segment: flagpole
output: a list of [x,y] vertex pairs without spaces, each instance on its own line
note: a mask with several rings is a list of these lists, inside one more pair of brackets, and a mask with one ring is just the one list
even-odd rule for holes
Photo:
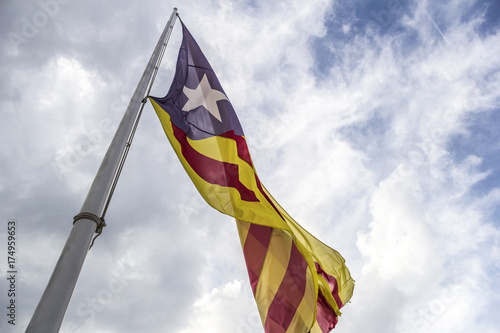
[[25,333],[53,333],[59,331],[94,233],[100,234],[104,225],[104,215],[108,205],[134,133],[140,113],[146,101],[145,97],[154,72],[159,66],[159,60],[162,55],[176,19],[177,10],[175,7],[157,44],[120,123],[88,193],[80,212],[74,219],[73,227],[71,231],[50,279],[27,328]]

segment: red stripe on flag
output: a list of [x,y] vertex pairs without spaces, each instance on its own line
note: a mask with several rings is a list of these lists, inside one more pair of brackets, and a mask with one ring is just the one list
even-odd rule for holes
[[247,235],[243,249],[251,286],[254,295],[255,295],[256,289],[267,253],[272,234],[273,228],[255,224],[251,224]]
[[232,139],[236,142],[237,147],[238,155],[242,160],[246,162],[253,168],[253,166],[251,158],[247,144],[245,138],[241,136],[235,134],[234,130],[232,130],[225,133],[219,135],[219,136]]
[[172,122],[172,126],[174,135],[181,145],[182,154],[186,160],[196,173],[204,180],[209,183],[227,187],[231,187],[237,190],[240,194],[242,200],[252,202],[259,201],[254,192],[246,187],[239,179],[239,172],[238,165],[231,163],[218,161],[202,154],[195,150],[189,143],[185,132],[177,127]]
[[268,310],[265,326],[265,332],[275,332],[271,329],[273,326],[273,321],[280,324],[283,328],[283,332],[286,332],[295,314],[295,313],[303,298],[305,293],[307,273],[308,264],[297,248],[294,242],[292,242],[290,257],[288,266],[282,281]]
[[322,332],[327,333],[331,331],[334,328],[338,321],[338,318],[335,312],[328,303],[323,295],[319,291],[317,302],[317,315],[316,320],[321,328]]
[[318,264],[320,263],[315,262],[316,269],[318,274],[322,276],[327,282],[330,288],[330,291],[336,302],[339,309],[343,307],[344,305],[342,302],[338,293],[338,286],[336,278],[330,275],[323,271],[322,267]]
[[[232,130],[219,135],[219,136],[232,139],[236,142],[238,155],[240,158],[246,162],[253,168],[253,165],[249,151],[245,138],[241,136],[235,134],[234,130]],[[256,184],[259,190],[276,212],[282,220],[285,220],[281,214],[279,210],[263,189],[259,178],[255,172]]]

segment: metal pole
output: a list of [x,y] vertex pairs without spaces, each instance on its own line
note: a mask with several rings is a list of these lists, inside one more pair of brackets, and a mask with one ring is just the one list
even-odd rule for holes
[[141,104],[145,102],[144,98],[154,70],[163,47],[166,46],[166,40],[173,28],[177,12],[177,8],[174,8],[169,20],[156,46],[111,143],[98,171],[80,212],[76,217],[71,231],[50,279],[27,328],[25,333],[54,333],[59,331],[90,244],[92,237],[100,223],[103,211],[107,201],[124,152],[128,143],[129,136],[137,119]]

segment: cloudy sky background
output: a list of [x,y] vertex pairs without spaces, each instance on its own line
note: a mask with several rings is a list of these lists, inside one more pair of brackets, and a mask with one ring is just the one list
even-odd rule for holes
[[[500,332],[500,187],[499,153],[500,147],[500,2],[465,0],[436,3],[418,0],[292,1],[84,1],[60,0],[0,1],[0,220],[0,278],[6,274],[6,225],[11,218],[17,220],[18,286],[17,326],[11,328],[4,314],[0,322],[1,332],[23,332],[46,285],[103,156],[161,32],[174,6],[213,66],[242,123],[259,176],[271,193],[297,221],[344,256],[357,287],[334,332]],[[213,210],[202,202],[171,148],[151,106],[147,104],[121,178],[106,217],[107,227],[89,252],[60,332],[263,332],[251,292],[234,220]],[[177,22],[152,94],[163,97],[171,83],[182,32]],[[7,305],[6,280],[0,279],[0,306]]]

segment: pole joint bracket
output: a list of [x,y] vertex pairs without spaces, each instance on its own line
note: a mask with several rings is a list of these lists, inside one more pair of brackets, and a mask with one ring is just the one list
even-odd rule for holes
[[95,232],[97,234],[92,240],[89,250],[93,245],[96,238],[101,235],[103,229],[106,225],[105,221],[103,217],[99,217],[96,215],[92,213],[88,212],[81,212],[75,216],[73,224],[75,224],[77,220],[84,219],[88,219],[94,221],[97,225]]

